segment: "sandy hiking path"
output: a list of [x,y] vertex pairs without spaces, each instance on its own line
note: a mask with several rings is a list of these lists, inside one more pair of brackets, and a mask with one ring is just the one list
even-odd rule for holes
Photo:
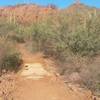
[[[51,73],[50,71],[46,70],[46,67],[44,63],[45,62],[41,57],[34,55],[25,49],[24,45],[19,45],[18,48],[22,55],[22,56],[24,63],[23,68],[14,76],[15,75],[10,75],[11,79],[5,79],[4,83],[2,80],[0,87],[1,85],[1,87],[5,86],[2,89],[2,91],[4,90],[5,87],[6,91],[6,92],[0,92],[3,94],[2,100],[93,100],[92,96],[90,91],[84,90],[80,88],[76,87],[72,85],[66,85],[57,73]],[[14,86],[13,87],[12,91],[9,92],[9,96],[7,93],[8,89],[7,91],[6,86],[7,88],[8,86],[11,91],[12,86]],[[12,81],[14,84],[12,85]],[[4,84],[7,83],[6,85]]]

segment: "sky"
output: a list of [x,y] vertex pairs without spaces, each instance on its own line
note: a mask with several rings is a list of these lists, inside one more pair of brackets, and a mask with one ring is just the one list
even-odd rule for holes
[[[45,6],[49,4],[53,4],[60,8],[65,8],[69,6],[75,2],[75,0],[0,0],[0,6],[4,6],[13,5],[27,3],[31,3]],[[94,7],[100,8],[100,0],[81,0],[81,2],[87,5]]]

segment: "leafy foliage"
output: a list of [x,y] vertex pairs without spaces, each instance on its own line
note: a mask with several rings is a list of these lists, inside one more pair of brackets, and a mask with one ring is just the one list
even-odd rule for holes
[[0,45],[0,71],[4,70],[2,69],[13,71],[17,71],[20,67],[20,66],[22,63],[21,57],[19,53],[18,53],[14,47],[14,46],[15,45],[10,42],[6,40],[5,42],[5,40],[1,40]]
[[19,54],[18,53],[14,53],[12,54],[6,55],[3,59],[2,65],[2,69],[10,70],[13,71],[11,70],[18,71],[18,68],[19,70],[21,63],[22,65],[22,61]]
[[68,48],[75,54],[79,54],[83,56],[91,56],[97,54],[99,51],[100,53],[100,44],[99,40],[100,42],[100,37],[97,35],[93,33],[86,32],[82,31],[84,32],[79,32],[72,34],[68,37]]

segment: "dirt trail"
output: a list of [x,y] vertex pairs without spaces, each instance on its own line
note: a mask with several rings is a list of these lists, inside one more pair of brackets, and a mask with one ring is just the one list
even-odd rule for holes
[[28,52],[30,51],[26,49],[28,48],[24,45],[26,44],[19,44],[18,43],[17,48],[21,54],[22,56],[22,58],[25,64],[27,62],[28,63],[29,61],[29,63],[33,62],[34,55],[30,52]]
[[37,63],[35,62],[40,63],[44,63],[43,56],[43,54],[41,53],[36,53],[34,54],[29,51],[26,44],[19,44],[16,46],[19,52],[21,53],[23,61],[25,62],[23,63],[35,63],[33,62]]
[[37,80],[27,79],[19,79],[19,83],[18,81],[17,86],[18,87],[15,92],[14,95],[14,100],[92,100],[90,95],[87,93],[81,91],[73,90],[72,90],[68,87],[62,82],[59,79],[57,80],[56,81],[54,77],[50,78],[46,77],[42,79],[35,81]]
[[13,91],[13,92],[10,97],[12,97],[12,99],[8,97],[7,98],[2,100],[93,100],[91,96],[91,92],[80,89],[80,88],[69,85],[67,85],[61,80],[59,76],[48,71],[47,71],[42,63],[43,63],[43,58],[42,60],[38,59],[40,57],[36,57],[32,54],[25,49],[24,45],[19,45],[19,50],[22,54],[22,55],[24,62],[25,65],[20,72],[21,73],[18,73],[14,79],[15,79],[15,85]]

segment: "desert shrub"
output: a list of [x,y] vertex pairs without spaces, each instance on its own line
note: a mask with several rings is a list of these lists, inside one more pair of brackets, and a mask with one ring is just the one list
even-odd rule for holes
[[[25,29],[23,25],[23,27],[19,24],[17,22],[13,23],[15,22],[8,22],[8,21],[1,18],[0,21],[0,37],[3,38],[7,38],[5,39],[16,41],[20,43],[24,42],[24,38],[26,35],[24,32]],[[24,36],[24,34],[25,34],[25,35]]]
[[99,67],[99,63],[95,63],[95,60],[93,61],[86,66],[85,67],[81,67],[81,71],[80,74],[82,78],[84,85],[89,89],[95,92],[96,93],[100,93],[100,74]]
[[4,36],[9,34],[10,32],[14,32],[16,28],[16,25],[12,23],[9,23],[5,21],[0,21],[0,36]]
[[2,39],[0,41],[1,41],[0,44],[0,71],[2,71],[4,69],[12,71],[17,71],[20,67],[21,62],[22,64],[21,56],[17,51],[14,46],[14,44],[9,41]]
[[18,34],[13,34],[15,35],[11,35],[10,38],[12,40],[18,43],[25,43],[25,39],[23,38],[24,37]]
[[[69,52],[71,55],[72,53],[76,55],[87,56],[93,56],[99,53],[100,51],[100,34],[94,33],[93,34],[94,30],[93,32],[87,31],[88,30],[81,27],[81,30],[78,30],[74,32],[67,32],[68,27],[67,24],[69,23],[64,23],[64,21],[62,21],[62,24],[60,19],[61,26],[60,23],[58,26],[53,22],[49,20],[48,22],[48,20],[45,22],[37,23],[32,27],[33,29],[32,35],[33,39],[34,46],[33,47],[38,51],[43,51],[44,53],[56,56],[57,58],[66,59],[66,58]],[[94,29],[95,31],[95,28]]]
[[[67,21],[59,19],[59,22],[57,18],[56,22],[51,20],[45,20],[43,23],[42,21],[31,26],[32,38],[33,46],[33,50],[43,52],[47,55],[49,55],[56,58],[60,63],[62,63],[59,69],[60,69],[61,74],[66,76],[75,72],[76,72],[80,75],[85,86],[92,90],[93,91],[98,92],[96,91],[100,91],[100,79],[99,65],[96,66],[94,62],[94,65],[85,65],[85,62],[81,63],[81,61],[79,61],[80,58],[82,58],[86,59],[87,62],[90,62],[88,59],[97,55],[98,54],[100,54],[100,33],[99,29],[100,26],[99,21],[96,21],[97,19],[90,20],[90,19],[84,24],[85,23],[81,24],[84,25],[86,24],[86,26],[80,26],[80,24],[76,25],[76,23],[73,23],[77,26],[76,27],[71,26],[72,23],[69,23],[72,21]],[[76,60],[75,59],[76,56],[78,60]],[[73,56],[73,60],[72,58]],[[64,64],[65,62],[65,66]],[[77,27],[77,30],[76,28]]]
[[12,36],[11,34],[11,39],[19,43],[24,43],[28,41],[32,38],[32,30],[31,25],[27,26],[19,25],[18,24],[15,30],[15,32]]
[[[33,44],[33,50],[35,49],[37,51],[41,51],[45,53],[47,55],[49,55],[53,57],[57,57],[62,58],[63,56],[63,53],[65,53],[66,47],[65,41],[63,40],[63,36],[64,34],[59,31],[63,31],[61,29],[52,22],[46,21],[47,22],[37,23],[33,26],[33,30],[32,34],[33,40],[32,38],[33,42],[34,46]],[[61,55],[62,57],[60,57]]]
[[19,54],[17,53],[12,53],[14,54],[9,54],[5,56],[4,57],[2,60],[2,69],[4,69],[14,71],[18,71],[18,69],[19,69],[22,62],[22,61]]
[[68,48],[75,54],[79,54],[83,56],[92,56],[98,54],[99,51],[100,53],[100,36],[94,33],[84,32],[86,31],[83,31],[79,32],[73,33],[69,35],[67,45],[68,43]]

